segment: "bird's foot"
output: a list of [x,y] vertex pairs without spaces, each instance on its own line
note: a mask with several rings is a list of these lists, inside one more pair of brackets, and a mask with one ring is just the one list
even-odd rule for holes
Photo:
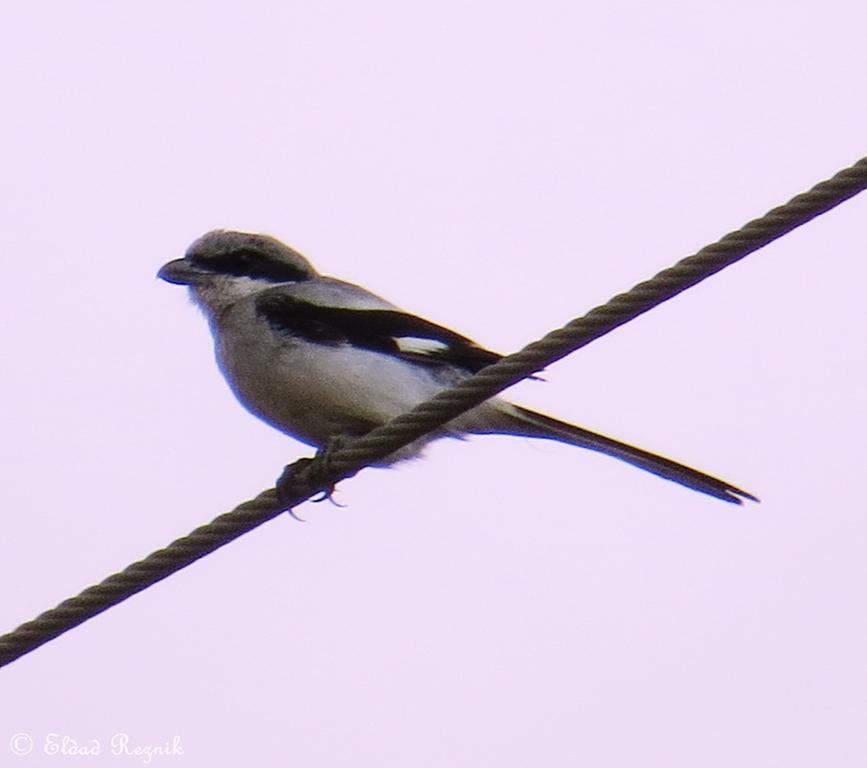
[[346,443],[346,438],[337,435],[329,438],[319,450],[313,459],[305,458],[285,467],[281,475],[276,482],[276,491],[278,499],[286,505],[288,513],[297,520],[304,521],[297,516],[290,505],[295,499],[298,490],[299,472],[303,473],[302,480],[308,488],[319,488],[319,492],[309,500],[318,504],[328,499],[333,505],[343,508],[347,506],[334,500],[333,496],[336,489],[336,483],[331,483],[322,489],[322,478],[331,474],[330,457]]
[[[330,463],[331,457],[347,443],[347,438],[340,435],[334,435],[329,437],[325,443],[318,451],[314,461],[318,463],[318,475],[325,475],[331,473],[331,467]],[[318,496],[309,500],[315,503],[320,503],[327,500],[337,507],[344,508],[348,505],[341,504],[334,500],[333,495],[336,488],[336,484],[332,482],[327,488],[322,490]]]
[[299,487],[299,473],[306,473],[314,460],[309,458],[302,458],[285,467],[275,485],[276,496],[290,516],[301,522],[306,522],[295,513],[292,505],[297,503],[297,499]]

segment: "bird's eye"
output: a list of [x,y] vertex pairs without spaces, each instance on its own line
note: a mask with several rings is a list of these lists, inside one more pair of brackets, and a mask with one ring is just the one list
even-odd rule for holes
[[241,248],[243,249],[238,249],[227,254],[228,257],[241,263],[249,263],[262,258],[262,254],[248,248]]
[[259,255],[255,252],[249,249],[237,249],[218,257],[218,262],[222,271],[228,272],[238,275],[243,275],[247,273],[251,267],[256,261]]
[[213,272],[240,277],[245,277],[277,283],[284,282],[294,282],[306,279],[310,276],[300,267],[294,263],[277,258],[267,253],[250,248],[239,248],[222,254],[215,254],[203,259],[199,257],[192,257],[193,262]]
[[200,267],[215,273],[231,274],[237,276],[247,276],[255,263],[257,254],[249,249],[239,249],[222,253],[205,255],[193,254],[188,257],[191,262]]

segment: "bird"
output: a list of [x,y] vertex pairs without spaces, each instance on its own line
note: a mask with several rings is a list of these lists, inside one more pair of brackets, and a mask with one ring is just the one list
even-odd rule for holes
[[[192,301],[201,309],[212,331],[218,367],[240,403],[267,424],[304,443],[321,449],[331,441],[361,436],[502,358],[453,331],[402,309],[358,285],[320,274],[301,253],[268,234],[216,229],[196,239],[181,258],[167,262],[158,272],[159,279],[188,287]],[[552,440],[605,454],[696,491],[736,505],[758,498],[734,485],[676,461],[495,397],[475,407],[432,434],[426,435],[377,463],[384,466],[419,456],[429,441],[444,437],[496,434]]]

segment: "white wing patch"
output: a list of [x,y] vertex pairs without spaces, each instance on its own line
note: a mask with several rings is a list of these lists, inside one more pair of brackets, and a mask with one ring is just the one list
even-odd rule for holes
[[441,353],[451,349],[447,343],[428,338],[410,337],[395,337],[395,341],[400,352],[408,354],[425,355],[429,355]]

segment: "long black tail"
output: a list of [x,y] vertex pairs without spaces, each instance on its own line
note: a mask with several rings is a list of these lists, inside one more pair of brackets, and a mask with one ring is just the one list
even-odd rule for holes
[[730,503],[742,504],[744,499],[759,501],[755,496],[724,481],[669,459],[591,431],[509,403],[503,408],[498,409],[500,416],[509,423],[498,425],[511,434],[535,438],[552,439],[603,453],[621,460],[664,478]]

